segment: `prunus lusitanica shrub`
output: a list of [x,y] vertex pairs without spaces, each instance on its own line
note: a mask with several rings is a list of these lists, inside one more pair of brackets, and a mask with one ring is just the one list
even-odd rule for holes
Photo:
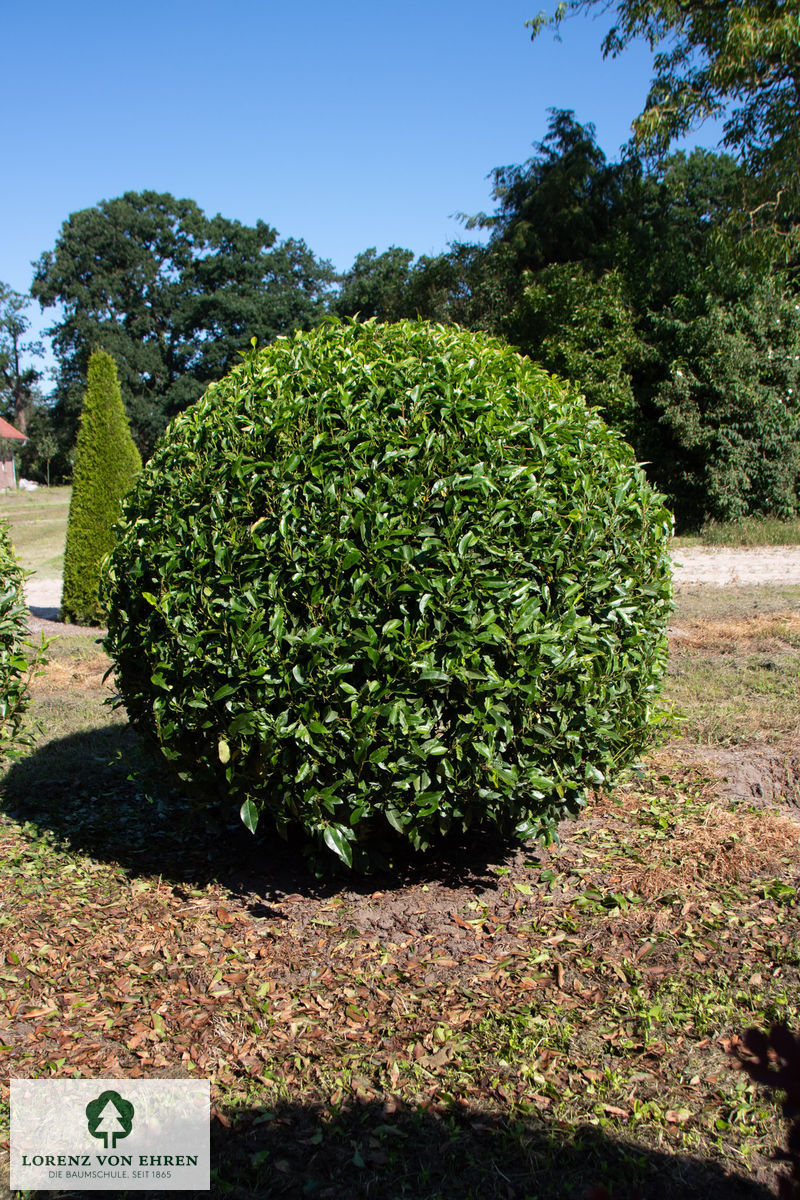
[[64,572],[61,610],[63,619],[88,625],[99,624],[104,616],[98,595],[101,562],[113,545],[113,527],[120,515],[120,502],[141,467],[141,458],[132,438],[121,395],[115,361],[106,351],[96,350],[91,356],[78,436],[64,559]]
[[28,612],[23,587],[25,573],[15,556],[6,525],[0,521],[0,766],[7,758],[15,741],[19,742],[23,720],[29,701],[28,687],[31,676],[43,661],[45,643],[38,649],[31,647],[28,641]]
[[124,506],[125,522],[110,560],[104,589],[109,607],[107,649],[115,661],[119,692],[134,725],[167,759],[188,791],[235,806],[248,828],[269,821],[285,834],[294,828],[361,869],[381,860],[393,837],[425,851],[445,834],[493,830],[522,837],[550,836],[560,816],[578,811],[587,787],[611,778],[642,749],[665,660],[672,583],[666,546],[672,519],[624,443],[577,394],[498,340],[454,328],[404,322],[393,325],[330,323],[255,352],[172,423]]

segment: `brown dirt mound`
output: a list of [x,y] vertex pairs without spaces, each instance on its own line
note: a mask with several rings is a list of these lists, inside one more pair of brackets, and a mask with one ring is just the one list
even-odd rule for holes
[[710,771],[718,779],[721,794],[732,799],[759,806],[782,805],[800,806],[800,748],[782,749],[760,743],[733,747],[673,744],[669,749],[671,755],[683,764]]

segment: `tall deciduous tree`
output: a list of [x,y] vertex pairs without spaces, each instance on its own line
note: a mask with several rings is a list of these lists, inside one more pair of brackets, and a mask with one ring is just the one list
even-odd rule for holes
[[379,255],[374,246],[357,255],[351,268],[340,280],[340,289],[332,304],[333,312],[342,317],[353,317],[357,315],[364,320],[376,318],[382,321],[395,321],[411,315],[408,311],[409,300],[408,293],[414,255],[413,251],[393,246]]
[[794,451],[798,436],[795,366],[798,299],[789,281],[775,271],[776,242],[736,239],[729,220],[742,194],[744,168],[728,155],[699,150],[675,155],[648,166],[631,153],[618,163],[607,163],[590,125],[581,126],[570,112],[552,112],[548,134],[525,164],[494,170],[496,210],[490,216],[480,214],[470,222],[492,231],[480,262],[481,288],[465,287],[466,275],[447,259],[458,278],[449,281],[449,295],[459,296],[459,280],[473,305],[493,278],[506,303],[482,309],[483,327],[502,333],[544,367],[571,380],[633,444],[652,476],[669,495],[683,527],[750,512],[774,512],[788,517],[800,508],[800,460]]
[[488,295],[487,280],[495,279],[495,294],[504,294],[505,303],[495,305],[486,322],[546,368],[574,381],[592,404],[602,408],[608,421],[634,440],[637,430],[637,415],[630,373],[643,356],[626,280],[618,267],[619,246],[629,242],[639,201],[636,191],[641,172],[637,160],[609,163],[596,140],[594,126],[580,124],[571,111],[551,110],[547,135],[534,146],[534,155],[523,164],[493,170],[495,212],[471,217],[466,224],[492,230],[482,265],[483,285],[474,295]]
[[616,56],[635,39],[644,37],[655,52],[654,75],[644,109],[634,122],[634,136],[640,148],[663,155],[673,141],[711,117],[724,117],[724,142],[762,183],[767,204],[781,217],[796,218],[800,196],[797,167],[800,150],[800,7],[793,0],[608,0],[564,0],[550,17],[543,13],[529,23],[534,38],[549,24],[558,30],[567,15],[594,10],[613,11],[616,19],[603,41],[603,54]]
[[10,419],[20,432],[26,433],[28,417],[35,400],[41,374],[29,361],[31,357],[40,357],[44,351],[40,341],[27,338],[31,323],[26,313],[31,303],[30,297],[18,293],[0,281],[0,414]]
[[653,389],[653,402],[660,413],[659,426],[665,448],[671,444],[677,452],[659,454],[656,469],[662,483],[673,494],[677,518],[688,524],[699,515],[728,521],[756,513],[791,518],[800,514],[800,305],[784,279],[776,274],[763,280],[752,279],[735,297],[695,293],[675,297],[667,309],[652,317],[653,335],[662,363],[661,377]]
[[534,358],[552,372],[575,383],[591,405],[601,408],[605,420],[633,443],[641,430],[641,414],[637,408],[632,381],[633,373],[646,356],[624,281],[616,269],[594,278],[580,262],[553,265],[525,276],[526,284],[521,298],[509,318],[508,325],[512,340],[527,347]]
[[102,345],[119,365],[120,381],[135,440],[146,457],[169,419],[200,396],[208,384],[226,373],[255,336],[261,343],[319,321],[332,272],[329,264],[319,261],[303,242],[290,239],[279,243],[274,229],[260,220],[252,227],[218,216],[209,219],[195,202],[149,191],[127,194],[73,214],[64,222],[54,249],[42,255],[36,265],[32,292],[44,309],[60,303],[63,313],[49,330],[59,368],[56,417],[69,438],[74,436],[91,349]]
[[621,209],[621,196],[628,164],[610,164],[596,140],[594,125],[578,123],[572,110],[551,109],[545,138],[534,146],[535,154],[523,164],[496,168],[491,173],[496,210],[490,215],[481,213],[466,220],[467,227],[490,228],[494,246],[508,248],[516,268],[534,270],[553,264],[591,259],[600,254],[611,236]]
[[99,624],[103,615],[98,596],[101,561],[114,545],[113,526],[120,514],[120,503],[141,466],[141,458],[131,436],[122,400],[115,362],[106,351],[98,350],[91,355],[88,373],[88,384],[81,415],[65,549],[62,609],[63,619],[89,625]]

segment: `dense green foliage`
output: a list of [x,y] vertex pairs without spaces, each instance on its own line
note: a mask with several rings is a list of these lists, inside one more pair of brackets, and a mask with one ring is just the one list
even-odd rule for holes
[[118,365],[123,395],[135,442],[146,457],[170,418],[200,396],[208,385],[233,366],[253,335],[261,341],[316,323],[323,315],[323,296],[332,274],[329,265],[318,261],[303,242],[290,239],[278,244],[276,230],[260,220],[253,228],[218,216],[209,219],[193,201],[148,191],[128,194],[72,214],[63,224],[54,249],[40,256],[31,290],[43,308],[60,305],[60,315],[50,330],[59,371],[57,386],[58,427],[67,446],[73,446],[90,353],[99,345],[111,354]]
[[[656,391],[655,399],[662,411],[661,426],[681,446],[682,454],[672,467],[681,473],[669,483],[681,507],[691,512],[701,505],[718,520],[735,520],[748,515],[772,515],[789,520],[800,512],[800,307],[782,293],[774,279],[751,285],[745,298],[735,298],[729,303],[709,296],[705,305],[676,306],[660,319],[662,341],[671,345],[671,374]],[[666,474],[670,465],[665,462],[661,470]]]
[[342,317],[352,317],[358,315],[363,321],[374,317],[386,321],[396,321],[408,315],[411,266],[414,256],[412,251],[392,246],[380,255],[373,247],[357,255],[352,267],[342,279],[340,289],[332,305],[333,312]]
[[28,613],[23,589],[24,573],[14,554],[7,526],[0,521],[0,765],[7,758],[13,743],[18,742],[29,697],[28,686],[31,673],[42,659],[42,651],[33,652],[29,658],[26,648],[28,633]]
[[526,163],[493,171],[496,211],[471,218],[468,224],[491,230],[487,246],[458,244],[439,257],[411,262],[401,250],[358,260],[358,276],[344,280],[341,297],[369,299],[369,311],[382,318],[402,312],[500,334],[548,370],[573,381],[611,424],[630,441],[654,484],[665,493],[682,529],[746,514],[776,514],[789,518],[800,511],[800,462],[797,455],[798,405],[794,376],[800,350],[800,295],[790,274],[780,269],[781,240],[742,238],[743,224],[734,220],[745,186],[744,174],[731,157],[697,150],[647,168],[632,155],[610,164],[596,143],[592,126],[581,126],[570,112],[552,112],[549,132]]
[[546,267],[537,273],[523,276],[523,290],[507,321],[509,334],[515,344],[526,346],[535,359],[563,378],[576,381],[591,404],[602,409],[605,419],[629,440],[636,441],[640,425],[631,376],[644,354],[624,279],[617,270],[610,270],[595,280],[581,263],[565,263]]
[[[576,381],[589,398],[632,443],[655,483],[665,492],[681,526],[757,513],[791,517],[800,511],[800,461],[797,453],[800,413],[795,377],[800,353],[799,295],[763,250],[738,245],[729,221],[742,188],[742,174],[730,158],[698,150],[675,156],[648,173],[633,159],[609,165],[594,143],[593,129],[577,126],[568,114],[554,113],[550,133],[526,166],[495,172],[498,213],[482,220],[493,228],[488,253],[513,264],[508,300],[499,330],[546,368]],[[560,195],[568,215],[562,225],[556,220]]]
[[361,868],[373,863],[390,837],[423,851],[447,833],[492,829],[521,836],[550,835],[558,818],[580,806],[587,785],[613,777],[642,746],[665,659],[671,579],[666,544],[672,521],[624,443],[576,394],[496,339],[423,323],[329,324],[258,351],[172,424],[124,505],[125,523],[109,562],[104,594],[109,607],[107,649],[116,663],[118,687],[133,724],[163,754],[186,786],[238,809],[251,829],[261,817],[285,833],[293,828]]
[[62,619],[88,625],[101,623],[103,614],[98,595],[101,561],[114,545],[113,526],[120,516],[120,503],[141,467],[141,458],[131,436],[121,396],[114,360],[105,351],[94,351],[89,362],[88,383],[81,416],[65,549],[62,606]]

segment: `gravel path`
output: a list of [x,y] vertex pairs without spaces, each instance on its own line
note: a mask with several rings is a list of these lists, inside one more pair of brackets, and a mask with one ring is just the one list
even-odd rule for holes
[[37,579],[34,575],[25,582],[25,593],[30,611],[29,626],[31,633],[36,634],[42,633],[47,637],[68,633],[72,635],[91,635],[97,638],[104,632],[101,628],[75,625],[66,625],[59,621],[62,586],[61,579]]
[[688,584],[701,584],[716,586],[773,584],[800,585],[800,546],[782,546],[778,547],[717,548],[692,548],[673,551],[674,579],[676,587]]
[[57,619],[61,601],[62,579],[37,579],[35,575],[26,580],[24,587],[27,601],[33,615],[42,618],[53,620]]

